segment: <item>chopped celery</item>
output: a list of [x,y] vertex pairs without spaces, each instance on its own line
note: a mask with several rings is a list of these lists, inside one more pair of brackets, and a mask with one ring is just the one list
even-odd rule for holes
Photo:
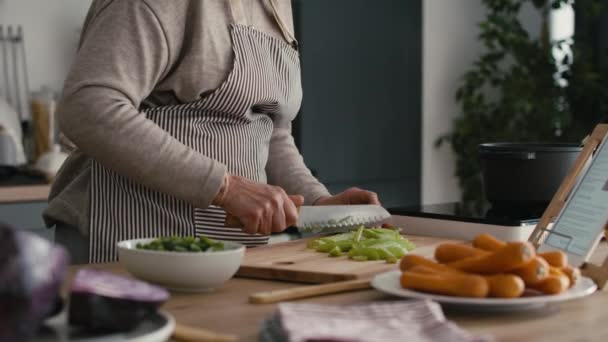
[[347,233],[345,233],[321,238],[320,240],[329,241],[333,241],[352,240],[354,236],[355,235],[351,232]]
[[380,259],[385,260],[389,257],[393,255],[385,249],[381,247],[375,247],[375,249],[379,255],[380,257]]
[[338,257],[347,254],[349,258],[360,261],[375,260],[385,260],[390,263],[395,263],[402,257],[415,247],[413,243],[400,235],[399,229],[375,228],[368,228],[361,226],[356,231],[324,237],[314,240],[308,241],[308,247],[319,252],[328,253],[333,257]]
[[361,240],[363,232],[365,228],[364,226],[360,226],[357,230],[354,236],[354,239],[352,239],[356,242],[359,242]]
[[362,250],[362,254],[368,258],[368,260],[377,260],[381,259],[380,254],[378,251],[372,248],[365,248]]
[[320,240],[311,240],[307,243],[307,247],[310,249],[315,249],[321,244]]
[[403,257],[407,251],[406,249],[394,246],[390,246],[386,248],[388,249],[388,251],[396,257],[399,258]]
[[365,238],[369,238],[374,239],[380,238],[380,234],[373,229],[364,229],[362,233]]
[[316,250],[317,251],[326,253],[331,251],[336,245],[334,242],[325,242],[317,247]]
[[335,246],[329,253],[330,256],[333,257],[337,257],[342,256],[342,251],[339,246]]
[[352,241],[344,240],[345,241],[340,241],[336,242],[336,246],[337,246],[343,251],[350,251],[348,250],[352,249],[353,243]]

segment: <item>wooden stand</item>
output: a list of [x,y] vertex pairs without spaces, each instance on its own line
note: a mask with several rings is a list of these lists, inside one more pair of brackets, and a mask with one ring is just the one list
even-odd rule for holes
[[[551,231],[550,225],[561,211],[567,201],[569,196],[586,164],[590,159],[603,140],[608,137],[608,124],[599,124],[594,130],[592,134],[585,139],[584,147],[567,176],[564,180],[548,206],[536,227],[528,240],[538,248]],[[599,289],[606,289],[608,282],[608,256],[601,266],[596,265],[586,262],[581,268],[582,274],[592,279],[597,285]],[[608,236],[608,226],[605,235]]]

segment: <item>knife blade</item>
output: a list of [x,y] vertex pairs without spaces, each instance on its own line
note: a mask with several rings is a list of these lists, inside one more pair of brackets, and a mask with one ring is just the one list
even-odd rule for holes
[[[390,217],[390,213],[380,205],[333,205],[329,206],[303,206],[299,207],[299,215],[295,225],[301,233],[329,233],[347,231],[354,229],[361,225],[366,225],[382,221]],[[242,227],[243,225],[237,218],[228,214],[225,223],[225,227]]]

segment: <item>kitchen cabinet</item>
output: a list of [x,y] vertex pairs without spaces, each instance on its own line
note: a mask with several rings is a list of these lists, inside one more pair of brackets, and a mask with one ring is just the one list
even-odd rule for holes
[[307,164],[321,181],[334,193],[351,186],[364,187],[378,192],[385,206],[390,207],[418,204],[420,200],[421,166],[421,60],[422,15],[421,1],[381,0],[293,0],[295,27],[300,46],[304,98],[300,115],[294,124],[294,136]]

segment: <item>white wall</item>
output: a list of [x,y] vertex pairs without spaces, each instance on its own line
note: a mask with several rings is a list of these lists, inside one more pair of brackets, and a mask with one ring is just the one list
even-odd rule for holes
[[[457,89],[461,83],[462,75],[471,68],[474,61],[483,51],[482,46],[477,37],[479,32],[478,23],[482,21],[485,15],[485,9],[480,0],[423,0],[423,93],[422,108],[423,112],[422,125],[422,191],[421,202],[425,204],[442,203],[460,200],[460,190],[455,176],[454,157],[449,144],[437,149],[433,146],[438,136],[451,130],[453,118],[460,113],[460,109],[454,98]],[[538,35],[540,24],[540,17],[530,6],[522,11],[521,20],[533,36]]]
[[422,121],[423,125],[422,134],[422,204],[429,204],[456,201],[461,197],[457,179],[454,175],[454,156],[449,145],[444,145],[438,150],[434,145],[438,136],[451,130],[453,117],[459,113],[459,108],[454,99],[455,92],[461,82],[461,77],[481,51],[481,45],[477,40],[478,29],[477,24],[484,17],[484,11],[480,0],[425,0],[423,4],[423,77]]
[[91,0],[0,0],[0,24],[4,25],[15,24],[23,24],[24,30],[30,87],[33,91],[43,85],[47,85],[58,91],[62,88],[63,83],[73,59],[77,46],[80,31]]

